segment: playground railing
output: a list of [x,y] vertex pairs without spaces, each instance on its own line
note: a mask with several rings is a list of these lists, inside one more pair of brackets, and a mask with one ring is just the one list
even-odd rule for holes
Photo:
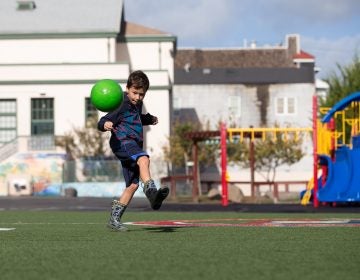
[[[181,181],[193,181],[193,175],[173,175],[171,176],[163,177],[160,179],[161,185],[163,185],[167,183],[170,183],[170,197],[172,200],[176,200],[177,183]],[[192,196],[194,201],[197,201],[197,192],[195,193],[194,186],[192,186]]]
[[[332,120],[328,123],[323,123],[319,120],[317,121],[318,135],[317,142],[318,146],[318,154],[324,154],[331,155],[332,151],[336,150],[340,146],[347,146],[351,148],[352,145],[350,136],[357,135],[360,133],[360,102],[352,102],[349,106],[340,111],[337,111],[334,115]],[[322,107],[318,109],[323,116],[332,108]]]
[[[240,185],[249,186],[251,189],[251,197],[255,199],[257,192],[258,194],[261,186],[270,186],[272,191],[272,195],[274,199],[274,202],[278,202],[280,198],[280,192],[288,193],[291,191],[291,187],[302,185],[306,187],[309,181],[302,180],[300,181],[273,181],[275,182],[258,181],[254,181],[252,185],[250,181],[228,181],[228,184]],[[192,175],[174,175],[161,178],[161,184],[170,183],[170,197],[173,201],[177,199],[177,183],[188,180],[192,181],[193,178]],[[202,179],[200,185],[206,185],[206,190],[208,191],[215,185],[221,185],[221,179],[215,180],[206,180]],[[191,192],[193,201],[199,201],[198,196],[198,190],[194,190],[192,186]]]
[[[251,189],[251,198],[255,198],[257,193],[259,193],[260,187],[263,186],[270,186],[272,191],[272,195],[274,199],[274,202],[278,202],[280,198],[280,189],[282,189],[284,193],[289,193],[292,186],[296,186],[303,185],[306,187],[308,183],[308,181],[302,180],[300,181],[275,181],[271,182],[265,181],[254,181],[252,185],[250,181],[228,181],[228,184],[241,185],[249,186]],[[215,184],[219,185],[222,182],[219,180],[201,180],[201,184],[206,184],[208,190],[211,189],[212,185]]]
[[312,133],[312,127],[293,128],[289,127],[285,128],[278,127],[268,128],[260,127],[262,128],[227,128],[227,132],[229,137],[229,140],[232,141],[234,136],[238,136],[241,143],[245,138],[250,138],[251,142],[255,140],[255,138],[259,138],[264,141],[266,138],[271,137],[275,142],[280,135],[286,139],[291,135],[295,135],[295,140],[299,139],[300,134],[307,133]]

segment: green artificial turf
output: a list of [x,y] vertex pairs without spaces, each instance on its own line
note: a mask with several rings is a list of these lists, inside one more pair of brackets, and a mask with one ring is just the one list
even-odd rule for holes
[[[129,232],[112,232],[105,227],[109,213],[105,212],[0,211],[0,228],[17,228],[11,231],[0,231],[0,280],[49,279],[168,279],[174,280],[195,279],[219,280],[232,279],[358,279],[360,272],[360,227],[185,227],[179,228],[173,227],[129,226]],[[360,214],[275,214],[207,213],[129,212],[125,214],[124,221],[175,220],[189,219],[276,218],[355,218],[360,219]]]

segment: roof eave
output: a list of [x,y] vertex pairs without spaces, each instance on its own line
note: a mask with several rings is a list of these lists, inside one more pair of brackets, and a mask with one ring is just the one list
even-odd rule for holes
[[118,40],[121,42],[165,42],[171,42],[176,43],[177,39],[177,37],[172,35],[140,35],[142,36],[134,35],[128,35],[124,37],[122,37]]
[[61,33],[50,33],[52,32],[46,33],[4,33],[0,34],[0,39],[44,39],[65,38],[98,38],[117,37],[118,33],[119,32],[106,31],[104,32],[100,31],[98,32],[77,32],[65,33],[67,32]]

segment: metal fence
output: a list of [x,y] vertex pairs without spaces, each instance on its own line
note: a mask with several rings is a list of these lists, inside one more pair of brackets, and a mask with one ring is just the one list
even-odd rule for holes
[[39,136],[19,136],[8,142],[0,145],[0,162],[10,157],[19,152],[23,152],[46,151],[56,151],[55,140],[55,136],[51,135],[41,135]]
[[40,136],[35,136],[27,137],[27,150],[32,151],[56,150],[55,141],[55,136],[51,135],[38,135]]
[[116,160],[74,160],[70,161],[65,161],[63,169],[63,183],[72,182],[117,182],[123,180],[122,169],[120,161]]

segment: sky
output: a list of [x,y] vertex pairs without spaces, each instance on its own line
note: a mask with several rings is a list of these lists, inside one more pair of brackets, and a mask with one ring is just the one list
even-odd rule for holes
[[125,0],[125,20],[163,31],[172,34],[177,37],[178,48],[238,48],[249,46],[251,42],[255,42],[258,47],[273,46],[285,43],[286,34],[300,34],[301,49],[315,57],[316,67],[320,68],[318,78],[326,78],[337,71],[337,64],[343,66],[350,65],[356,53],[360,55],[360,0]]

